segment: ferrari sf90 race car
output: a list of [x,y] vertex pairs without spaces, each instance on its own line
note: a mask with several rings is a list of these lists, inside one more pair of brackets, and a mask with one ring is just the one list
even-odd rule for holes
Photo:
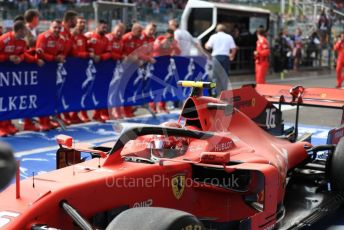
[[[185,102],[178,122],[167,122],[159,126],[144,126],[125,129],[117,140],[93,147],[80,143],[74,143],[71,137],[63,135],[56,137],[60,147],[56,154],[56,162],[57,170],[23,180],[9,187],[0,194],[0,229],[45,229],[49,228],[66,229],[182,229],[295,229],[310,226],[330,212],[340,207],[343,201],[344,179],[344,171],[340,169],[344,163],[344,141],[339,128],[330,133],[340,141],[320,146],[314,146],[309,142],[311,135],[297,135],[297,118],[294,128],[284,129],[280,105],[287,103],[297,106],[296,118],[300,107],[310,105],[342,109],[344,94],[342,90],[330,89],[317,89],[321,94],[315,93],[316,89],[306,89],[302,87],[276,86],[245,86],[239,89],[224,91],[218,99],[201,95],[203,89],[213,87],[213,83],[195,82],[180,82],[181,85],[192,87],[192,94]],[[92,160],[83,161],[84,153],[92,154]],[[326,159],[318,159],[318,153],[326,154]]]

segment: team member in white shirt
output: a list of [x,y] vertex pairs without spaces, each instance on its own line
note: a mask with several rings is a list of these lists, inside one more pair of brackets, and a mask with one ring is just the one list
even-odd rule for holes
[[237,50],[236,45],[232,36],[226,33],[225,34],[226,28],[223,24],[218,24],[216,30],[217,33],[212,35],[207,42],[205,46],[208,50],[212,49],[213,69],[213,73],[212,77],[216,84],[217,93],[220,94],[222,91],[227,89],[228,85],[228,77],[230,69],[230,62],[234,59]]
[[30,9],[26,11],[25,12],[24,17],[26,25],[26,26],[28,29],[28,34],[26,35],[26,39],[28,43],[29,48],[34,47],[36,42],[37,36],[38,35],[37,28],[39,24],[39,11],[35,9]]
[[199,41],[190,34],[187,30],[181,29],[179,27],[179,23],[174,19],[168,21],[168,27],[174,31],[174,39],[177,41],[180,48],[181,52],[180,56],[189,56],[191,55],[191,51],[193,47],[197,48],[197,49],[200,53],[204,53],[203,49],[199,43]]

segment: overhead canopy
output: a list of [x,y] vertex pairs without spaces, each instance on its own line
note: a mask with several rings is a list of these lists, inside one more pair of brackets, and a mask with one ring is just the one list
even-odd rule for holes
[[223,9],[239,11],[247,12],[258,13],[270,14],[270,11],[268,10],[256,7],[248,6],[244,6],[235,4],[223,3],[212,2],[196,0],[189,0],[187,4],[190,7],[200,8],[209,7],[213,8],[214,7],[219,9]]

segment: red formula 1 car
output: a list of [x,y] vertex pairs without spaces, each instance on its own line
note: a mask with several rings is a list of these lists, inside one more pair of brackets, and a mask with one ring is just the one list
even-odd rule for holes
[[[279,89],[263,86],[246,86],[239,89],[224,92],[219,99],[201,96],[202,88],[211,87],[213,83],[189,82],[182,82],[181,85],[194,87],[191,96],[186,100],[178,123],[168,122],[159,126],[146,126],[127,129],[121,135],[117,141],[92,148],[79,144],[73,144],[72,138],[64,135],[57,137],[60,148],[57,153],[57,170],[24,180],[19,184],[11,186],[0,194],[0,228],[9,229],[44,229],[48,228],[69,229],[201,229],[270,229],[279,228],[284,229],[308,226],[327,214],[327,210],[333,210],[339,207],[343,201],[344,179],[344,171],[340,169],[344,163],[344,138],[340,139],[337,145],[332,144],[315,147],[305,140],[311,136],[297,137],[296,131],[284,130],[279,108],[274,106],[272,102],[295,104],[297,106],[311,104],[336,108],[344,105],[342,90],[321,89],[324,94],[319,97],[310,90],[299,87],[290,87],[290,93],[284,95],[285,86],[275,86]],[[83,162],[81,152],[91,153],[94,159]],[[321,151],[327,153],[327,159],[319,160],[316,155]],[[330,92],[335,94],[336,98],[330,97]]]

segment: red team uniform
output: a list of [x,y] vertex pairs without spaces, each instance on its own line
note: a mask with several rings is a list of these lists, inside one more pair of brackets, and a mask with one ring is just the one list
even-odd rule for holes
[[[147,60],[149,59],[149,57],[153,56],[153,46],[155,41],[155,37],[151,36],[149,36],[143,31],[141,36],[143,41],[142,46],[142,54],[144,54],[143,58]],[[150,109],[155,113],[157,112],[156,108],[156,104],[154,102],[150,102],[149,105]]]
[[343,80],[344,80],[344,75],[342,74],[342,70],[344,66],[344,40],[341,40],[337,42],[336,43],[334,46],[334,50],[337,51],[338,55],[337,59],[336,68],[337,83],[336,87],[339,88],[341,88]]
[[153,36],[148,36],[143,30],[142,34],[143,46],[146,47],[150,47],[152,51],[153,47],[153,44],[155,40],[155,37]]
[[137,37],[133,36],[133,33],[131,32],[129,32],[124,35],[123,34],[122,40],[124,45],[123,50],[124,55],[129,56],[134,51],[142,46],[144,42],[143,36]]
[[[83,34],[74,34],[76,35],[72,35],[72,41],[73,41],[71,49],[71,56],[77,57],[80,58],[90,58],[90,52],[88,52],[87,47],[87,39],[85,35]],[[71,112],[70,115],[71,119],[73,122],[74,123],[84,122],[88,122],[90,121],[87,114],[87,111],[81,111],[80,114],[81,115],[80,119],[77,112]]]
[[23,39],[16,39],[14,35],[14,32],[10,32],[3,34],[0,38],[0,62],[7,61],[8,61],[10,56],[13,55],[17,55],[20,59],[20,61],[35,62],[37,59],[26,52],[27,50],[27,44],[25,40]]
[[265,84],[265,79],[267,72],[269,68],[269,58],[270,52],[269,43],[266,37],[259,35],[258,34],[258,39],[256,45],[255,65],[256,77],[256,83],[259,84]]
[[[181,52],[179,47],[177,41],[173,39],[173,37],[170,38],[172,39],[167,41],[167,39],[168,39],[166,35],[160,35],[162,36],[158,36],[155,41],[153,47],[153,55],[156,56],[168,56],[179,55]],[[168,112],[168,110],[166,108],[166,102],[159,102],[158,105],[159,110],[163,112]],[[150,103],[150,106],[153,111],[156,111],[156,109],[154,108],[152,103]]]
[[143,51],[143,55],[141,55],[141,58],[143,58],[143,60],[149,60],[153,55],[153,46],[155,41],[155,37],[153,36],[149,36],[143,31],[141,36],[143,41],[142,46],[144,50]]
[[[109,59],[111,58],[111,54],[109,48],[109,42],[105,35],[103,36],[99,34],[96,32],[90,32],[92,33],[87,33],[86,37],[88,38],[87,43],[87,48],[89,52],[93,52],[96,55],[100,57],[100,60],[104,61]],[[106,109],[99,109],[94,111],[93,119],[102,122],[104,122],[110,118]]]
[[[62,25],[60,33],[60,34],[64,40],[64,42],[63,49],[64,49],[63,53],[66,57],[67,56],[71,55],[73,45],[74,41],[73,42],[73,37],[69,29],[63,24]],[[68,112],[64,112],[63,114],[64,116],[64,120],[63,118],[64,123],[68,125],[74,123],[79,123],[81,122],[80,118],[79,118],[74,115],[73,118],[69,116],[69,114]],[[59,113],[58,118],[60,118],[62,120],[61,116]],[[73,112],[72,114],[74,114]]]
[[43,51],[39,56],[43,59],[47,61],[55,61],[56,56],[59,55],[64,55],[65,53],[64,47],[65,41],[63,37],[61,36],[56,37],[51,31],[47,31],[42,33],[38,36],[36,45],[36,49],[42,49]]
[[[127,32],[129,33],[124,34],[122,38],[123,46],[123,53],[125,56],[134,55],[138,56],[139,59],[141,56],[145,56],[143,53],[142,46],[144,42],[144,39],[142,35],[138,37],[134,36],[132,32]],[[124,108],[124,112],[126,117],[130,117],[134,116],[133,114],[133,110],[131,106],[127,106],[125,107]],[[133,51],[138,50],[135,52]]]
[[87,40],[88,40],[86,36],[82,34],[76,34],[78,35],[73,35],[73,43],[71,52],[72,56],[82,58],[89,58],[90,56],[90,52],[88,52],[87,47]]
[[[141,60],[145,61],[149,61],[152,56],[152,45],[155,39],[154,37],[149,37],[144,34],[144,31],[139,37],[135,37],[132,32],[128,32],[123,36],[122,40],[124,45],[123,50],[124,55],[129,56],[130,54],[135,55]],[[133,51],[137,50],[136,51],[136,52]]]
[[[124,56],[124,45],[121,37],[116,37],[115,34],[111,33],[110,33],[106,35],[106,36],[109,41],[109,49],[111,54],[111,58],[116,61],[122,60]],[[114,119],[121,119],[122,117],[122,107],[114,107],[112,113]]]
[[109,42],[109,49],[111,54],[111,58],[114,60],[122,60],[122,59],[124,55],[124,44],[122,38],[117,38],[114,34],[110,33],[106,35],[106,36]]
[[64,55],[67,56],[71,54],[71,52],[74,41],[73,42],[73,37],[69,29],[67,28],[63,25],[62,26],[60,34],[64,39],[65,40],[64,47]]
[[[23,39],[16,39],[14,33],[15,32],[9,32],[0,37],[0,62],[7,61],[8,61],[11,55],[17,55],[20,59],[20,61],[25,61],[31,63],[35,63],[39,60],[38,59],[35,55],[34,49],[28,50],[27,49],[27,44],[25,40]],[[24,120],[24,124],[23,129],[26,130],[38,131],[38,128],[32,123],[30,119],[25,118]],[[7,121],[8,132],[9,134],[13,134],[17,131],[10,121]],[[1,137],[1,132],[0,135]]]
[[[47,61],[55,61],[57,56],[59,55],[63,55],[63,57],[65,53],[64,48],[65,41],[63,37],[59,35],[60,36],[55,36],[54,33],[49,30],[47,31],[42,33],[38,36],[36,44],[36,50],[40,49],[42,52],[37,54],[39,57]],[[58,126],[59,125],[49,120],[49,117],[40,117],[39,120],[41,126],[41,130],[48,130],[54,128]]]
[[177,41],[173,39],[171,41],[167,41],[166,43],[167,36],[164,35],[160,35],[156,40],[154,44],[154,56],[168,56],[179,55],[181,52]]
[[87,33],[86,37],[88,38],[87,43],[87,47],[88,51],[92,52],[96,55],[101,57],[100,58],[102,61],[107,60],[111,58],[111,54],[109,50],[109,42],[106,36],[102,36],[95,32],[90,32],[92,33]]
[[[14,35],[14,32],[10,32],[3,34],[0,38],[0,62],[9,61],[9,59],[11,55],[15,55],[19,57],[20,61],[20,62],[24,60],[26,55],[25,54],[27,49],[27,45],[24,39],[16,39]],[[5,121],[0,121],[0,136],[5,136],[9,134],[14,134],[18,131],[9,119]]]

